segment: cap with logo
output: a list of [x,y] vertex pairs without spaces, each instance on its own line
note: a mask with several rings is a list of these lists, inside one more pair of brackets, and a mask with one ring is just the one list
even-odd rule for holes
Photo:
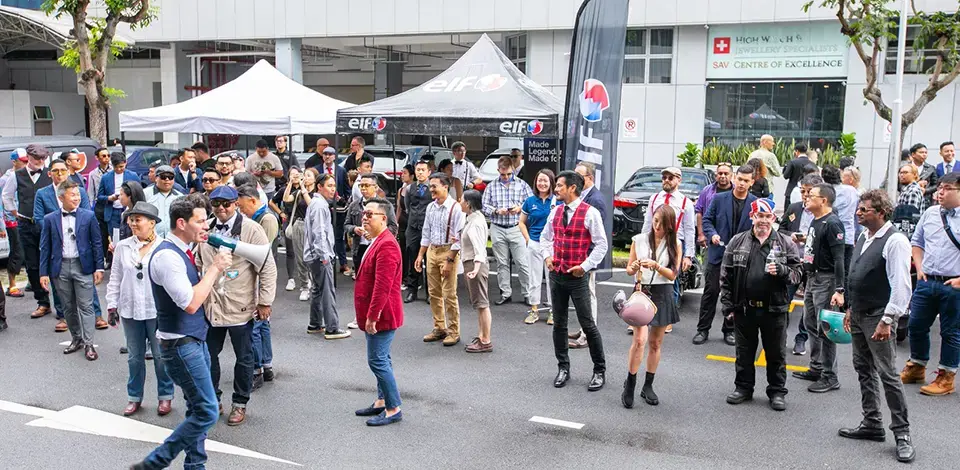
[[26,149],[22,148],[17,148],[11,152],[10,156],[10,160],[13,161],[19,160],[22,162],[27,162],[28,158]]
[[679,168],[675,167],[666,167],[668,168],[664,168],[661,172],[662,175],[667,174],[669,174],[677,177],[681,177],[682,175],[681,171]]
[[237,200],[239,196],[237,190],[231,186],[220,186],[214,189],[210,195],[211,200],[219,199],[224,200],[233,201]]

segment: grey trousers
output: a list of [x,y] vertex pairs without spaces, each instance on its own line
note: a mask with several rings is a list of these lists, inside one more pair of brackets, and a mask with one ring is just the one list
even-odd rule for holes
[[821,309],[831,309],[830,301],[836,287],[836,281],[832,272],[816,272],[808,275],[804,298],[804,321],[810,337],[810,370],[821,373],[822,378],[832,381],[837,380],[836,368],[837,356],[837,345],[827,338],[819,324],[818,316]]
[[893,323],[890,338],[885,341],[876,341],[871,339],[883,313],[883,308],[871,311],[851,313],[852,354],[854,367],[857,372],[860,385],[863,418],[863,425],[872,428],[882,428],[883,424],[880,408],[880,385],[882,384],[884,393],[892,418],[890,429],[897,435],[909,432],[908,412],[902,383],[897,368],[895,337],[898,323]]
[[506,228],[491,224],[490,234],[494,255],[498,265],[497,269],[498,285],[502,296],[508,297],[512,295],[512,284],[510,259],[512,254],[513,262],[517,265],[519,272],[519,278],[521,289],[521,293],[525,301],[529,301],[530,288],[529,257],[527,251],[526,242],[518,226]]
[[334,266],[332,261],[315,260],[310,263],[313,283],[311,294],[310,315],[309,326],[315,328],[325,327],[327,332],[336,332],[339,328],[339,318],[336,301],[336,292],[334,286]]
[[287,257],[294,256],[296,270],[295,277],[301,290],[306,290],[308,287],[308,281],[312,272],[303,258],[304,251],[305,229],[305,222],[301,219],[297,219],[292,227],[293,237],[289,239],[291,243],[287,250]]
[[95,314],[93,306],[93,275],[83,275],[79,258],[65,258],[62,262],[61,273],[53,281],[61,299],[64,310],[64,316],[73,340],[79,339],[86,345],[93,345],[93,334],[95,330]]

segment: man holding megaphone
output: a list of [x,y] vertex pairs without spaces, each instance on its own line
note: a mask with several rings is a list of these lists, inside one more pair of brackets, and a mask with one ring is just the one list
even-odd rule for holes
[[199,246],[197,264],[201,268],[212,261],[220,250],[233,252],[232,263],[221,275],[204,305],[207,317],[211,325],[207,338],[207,343],[211,360],[211,375],[218,401],[222,394],[219,384],[221,370],[218,357],[229,332],[236,359],[234,370],[234,392],[232,398],[232,408],[226,424],[233,426],[242,424],[245,420],[245,409],[253,389],[254,361],[252,332],[255,318],[262,321],[269,319],[276,290],[277,269],[270,250],[270,243],[263,228],[256,222],[238,212],[238,191],[231,186],[219,186],[210,193],[214,216],[208,242]]

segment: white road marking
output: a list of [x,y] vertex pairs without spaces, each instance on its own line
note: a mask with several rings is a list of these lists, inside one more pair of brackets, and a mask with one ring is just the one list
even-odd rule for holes
[[[81,406],[74,406],[61,411],[56,411],[0,400],[0,411],[5,411],[39,417],[26,425],[45,428],[160,444],[171,434],[172,430],[106,412]],[[208,439],[205,444],[208,451],[222,453],[298,466],[303,466],[297,463]]]
[[618,287],[627,287],[631,288],[635,287],[635,284],[631,283],[626,283],[610,281],[602,281],[597,283],[598,285],[602,285]]
[[567,421],[544,417],[537,416],[533,416],[528,422],[533,422],[552,425],[556,426],[563,427],[580,430],[584,427],[584,424]]

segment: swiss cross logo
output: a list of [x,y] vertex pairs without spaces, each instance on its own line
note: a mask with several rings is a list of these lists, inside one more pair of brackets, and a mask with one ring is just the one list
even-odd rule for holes
[[731,45],[731,38],[727,37],[718,37],[714,39],[713,50],[714,54],[729,54]]

